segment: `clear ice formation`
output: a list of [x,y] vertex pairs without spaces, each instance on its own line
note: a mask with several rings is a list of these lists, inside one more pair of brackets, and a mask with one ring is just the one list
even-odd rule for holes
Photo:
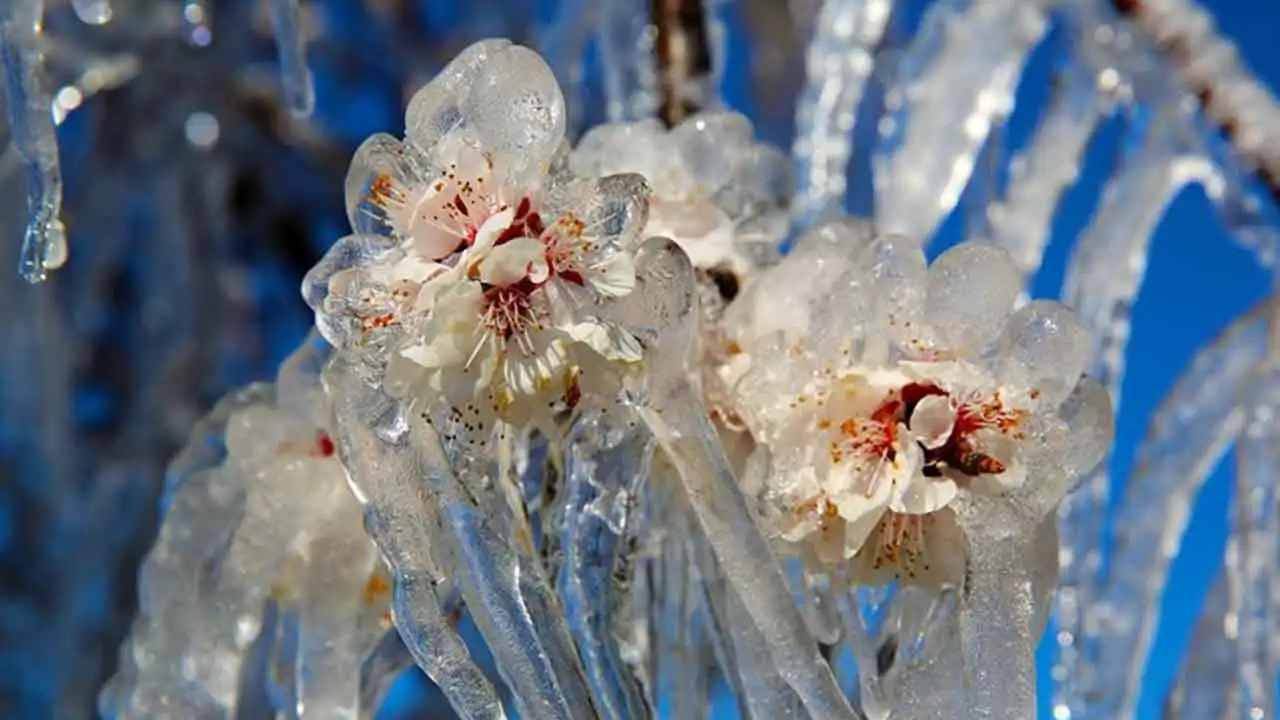
[[301,26],[299,0],[268,0],[267,6],[276,42],[279,59],[281,79],[285,104],[296,117],[308,117],[312,112],[315,104],[313,79],[307,64],[305,31]]
[[824,0],[816,20],[814,33],[806,54],[806,83],[797,107],[797,126],[808,131],[797,135],[792,152],[798,172],[798,189],[792,211],[803,228],[842,207],[846,191],[846,177],[853,147],[856,114],[869,80],[875,69],[875,52],[884,34],[894,5],[892,0]]
[[142,569],[143,612],[121,654],[121,669],[100,697],[102,712],[123,718],[233,717],[239,704],[241,675],[252,644],[262,630],[267,603],[296,618],[298,638],[290,669],[297,681],[295,714],[300,718],[361,717],[361,661],[379,637],[389,594],[374,547],[362,527],[360,507],[346,486],[346,475],[327,427],[327,410],[319,375],[325,352],[322,341],[305,343],[283,366],[276,384],[252,386],[227,398],[198,427],[190,445],[170,467],[165,528]]
[[61,221],[62,179],[52,113],[52,97],[42,78],[41,49],[43,0],[15,0],[0,6],[0,60],[3,64],[6,92],[5,102],[12,143],[21,157],[26,183],[29,218],[19,261],[19,273],[26,281],[37,283],[45,279],[48,270],[60,267],[65,263],[68,251],[65,230]]
[[978,157],[993,127],[1001,123],[1012,110],[1016,84],[1028,55],[1044,34],[1048,24],[1042,2],[1017,0],[944,0],[930,5],[919,32],[899,61],[886,100],[886,115],[881,121],[876,156],[875,198],[877,222],[886,230],[927,239],[957,203],[973,172]]
[[[162,531],[139,576],[141,611],[99,704],[106,717],[230,717],[241,710],[263,646],[276,714],[292,718],[370,718],[394,674],[416,663],[462,718],[506,718],[505,697],[523,718],[703,717],[723,681],[744,717],[1029,719],[1037,713],[1034,649],[1054,612],[1058,644],[1052,695],[1056,718],[1133,718],[1167,580],[1197,491],[1234,442],[1237,485],[1229,550],[1168,705],[1171,717],[1269,717],[1274,710],[1277,536],[1274,481],[1276,390],[1274,301],[1265,303],[1201,353],[1156,413],[1117,511],[1112,548],[1104,558],[1104,513],[1113,484],[1107,466],[1134,306],[1156,225],[1185,186],[1201,182],[1215,201],[1241,176],[1205,144],[1186,102],[1215,73],[1226,73],[1233,91],[1203,98],[1209,118],[1246,117],[1238,153],[1265,168],[1268,95],[1260,94],[1189,4],[1145,3],[1138,23],[1158,38],[1186,31],[1203,54],[1176,67],[1185,89],[1161,74],[1105,9],[1002,0],[938,0],[905,51],[890,56],[888,111],[875,144],[876,218],[841,216],[855,115],[895,5],[887,0],[824,0],[815,9],[791,158],[758,140],[750,120],[715,103],[668,129],[653,116],[661,100],[648,3],[611,0],[595,6],[567,2],[540,38],[552,61],[502,39],[471,44],[408,101],[403,139],[376,133],[357,149],[344,183],[350,230],[306,276],[302,293],[318,328],[267,384],[234,392],[203,421],[170,469]],[[56,143],[38,73],[40,5],[27,1],[0,11],[11,124],[32,192],[26,275],[35,280],[61,259]],[[1047,31],[1052,9],[1082,56],[1069,65],[1002,197],[974,201],[989,224],[928,264],[923,249],[969,185],[979,158],[1009,113],[1024,62]],[[1069,263],[1063,304],[1026,297],[1046,249],[1053,216],[1101,119],[1125,112],[1126,151]],[[315,104],[296,0],[271,0],[286,108],[305,116]],[[577,137],[586,99],[561,93],[580,77],[588,37],[603,57],[606,122]],[[723,6],[709,11],[715,85],[725,74]],[[491,678],[457,627],[464,614],[474,622],[498,672]],[[193,43],[208,43],[206,7],[187,5]],[[72,4],[85,23],[103,22],[111,6],[89,0]]]

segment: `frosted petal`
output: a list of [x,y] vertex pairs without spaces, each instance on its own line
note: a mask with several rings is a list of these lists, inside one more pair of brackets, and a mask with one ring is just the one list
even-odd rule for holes
[[386,296],[389,289],[388,278],[379,276],[377,268],[389,268],[398,253],[392,240],[376,236],[359,235],[342,238],[306,276],[303,283],[303,298],[316,314],[316,326],[325,339],[339,349],[367,344],[382,334],[383,327],[371,332],[363,318],[380,316],[387,311]]
[[493,156],[512,187],[524,187],[530,177],[544,172],[564,137],[565,127],[564,99],[552,71],[536,52],[520,46],[511,46],[497,53],[479,68],[470,82],[470,90],[461,106],[462,115],[475,133],[482,147]]
[[414,94],[407,107],[405,119],[406,137],[423,150],[433,147],[444,135],[473,119],[464,116],[462,106],[481,68],[512,44],[507,39],[489,39],[477,42],[466,48],[429,83]]
[[1063,453],[1065,467],[1075,478],[1083,477],[1094,469],[1106,456],[1114,439],[1115,429],[1115,415],[1110,396],[1102,385],[1091,378],[1083,378],[1059,408],[1059,416],[1066,425],[1068,432]]
[[890,342],[901,345],[919,336],[924,320],[927,280],[925,255],[917,240],[901,235],[890,234],[879,237],[867,247],[865,263],[868,288],[873,301],[868,321],[871,325],[862,352],[863,362],[876,363],[884,359],[888,351],[883,343]]
[[1021,388],[1038,391],[1036,399],[1048,406],[1058,404],[1072,392],[1088,362],[1091,345],[1089,336],[1069,309],[1055,301],[1037,300],[1020,309],[1010,318],[999,343],[1000,364],[998,377],[1005,383]]
[[750,160],[750,152],[753,141],[753,131],[749,120],[737,113],[721,111],[700,113],[691,117],[672,129],[671,138],[685,167],[691,171],[697,184],[711,196],[736,178],[745,163]]
[[345,180],[345,195],[348,219],[354,232],[362,233],[392,235],[393,231],[388,214],[388,203],[375,194],[375,183],[390,183],[390,189],[382,192],[398,193],[425,190],[433,175],[426,157],[414,147],[384,133],[377,133],[363,141],[354,155]]
[[1020,274],[1006,251],[989,245],[968,242],[960,244],[940,256],[929,268],[925,316],[930,338],[938,348],[961,357],[973,357],[979,354],[998,337],[1012,308],[1020,287]]
[[635,123],[611,123],[596,126],[586,132],[577,143],[570,158],[570,169],[577,175],[589,177],[604,176],[619,173],[638,172],[655,184],[667,185],[678,171],[683,172],[676,155],[659,151],[665,146],[666,131],[658,120],[654,119]]

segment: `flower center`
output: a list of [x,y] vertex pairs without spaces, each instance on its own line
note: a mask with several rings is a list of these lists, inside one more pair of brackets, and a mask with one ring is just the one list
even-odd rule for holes
[[910,568],[918,561],[923,553],[925,525],[934,521],[931,516],[905,514],[888,511],[881,518],[876,532],[872,536],[872,545],[864,551],[872,553],[871,563],[875,569],[880,569],[886,565],[895,565]]
[[[526,196],[521,199],[517,205],[512,221],[507,228],[500,233],[495,241],[495,245],[501,245],[518,238],[525,237],[539,238],[544,234],[545,228],[539,213],[533,210],[530,198]],[[470,240],[474,242],[474,230]]]
[[521,349],[532,352],[532,344],[528,334],[529,328],[538,325],[532,306],[531,293],[537,287],[527,279],[513,285],[489,287],[484,292],[484,308],[482,318],[482,326],[505,342],[515,338]]
[[819,421],[819,428],[834,430],[834,438],[829,442],[828,454],[832,463],[840,463],[854,456],[895,461],[899,425],[906,427],[922,450],[924,462],[921,472],[928,477],[941,477],[948,468],[970,477],[1004,472],[1006,468],[1000,460],[976,449],[976,436],[979,431],[993,429],[1016,440],[1024,437],[1019,428],[1023,412],[1005,407],[998,394],[989,398],[974,397],[957,402],[948,391],[931,382],[911,382],[887,393],[868,415],[859,413],[846,417],[837,424],[826,418]]

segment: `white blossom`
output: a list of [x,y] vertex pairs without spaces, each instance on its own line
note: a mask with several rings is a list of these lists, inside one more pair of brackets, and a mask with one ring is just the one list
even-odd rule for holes
[[[770,459],[746,485],[761,498],[763,518],[785,549],[862,583],[880,583],[894,578],[930,586],[962,583],[968,550],[956,514],[971,495],[1004,498],[1033,513],[1044,513],[1060,499],[1071,479],[1060,460],[1068,448],[1058,407],[1080,379],[1088,351],[1087,338],[1066,309],[1055,303],[1036,302],[1010,316],[1017,288],[1011,262],[1001,249],[967,244],[952,249],[925,271],[922,250],[901,238],[878,237],[848,223],[819,228],[793,256],[765,274],[732,315],[727,330],[738,352],[721,367],[721,375],[734,390],[741,416]],[[791,283],[800,297],[780,305],[771,292],[777,283]]]

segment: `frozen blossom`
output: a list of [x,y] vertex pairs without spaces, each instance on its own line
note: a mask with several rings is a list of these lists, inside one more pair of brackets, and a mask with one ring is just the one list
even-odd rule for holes
[[[1087,360],[1088,339],[1070,311],[1055,302],[1038,301],[1011,313],[1019,287],[1017,271],[1005,251],[976,243],[956,246],[926,269],[922,249],[909,238],[877,235],[859,221],[841,221],[815,229],[781,265],[767,272],[734,309],[727,333],[740,351],[720,370],[735,389],[743,421],[769,457],[746,482],[760,496],[766,524],[785,551],[807,558],[818,570],[846,571],[859,583],[878,584],[895,580],[935,587],[964,583],[968,551],[960,517],[977,498],[997,498],[1035,521],[1054,508],[1073,480],[1071,452],[1101,456],[1095,448],[1075,448],[1060,407],[1076,387]],[[783,304],[770,289],[785,285],[801,296]]]
[[[255,645],[269,646],[272,712],[282,717],[370,717],[392,674],[416,662],[462,718],[625,718],[704,713],[718,670],[746,717],[1029,719],[1037,707],[1033,656],[1063,570],[1062,666],[1112,665],[1144,650],[1152,625],[1173,535],[1132,531],[1157,514],[1166,531],[1185,525],[1185,497],[1127,499],[1097,624],[1071,618],[1091,583],[1072,578],[1101,539],[1060,503],[1104,461],[1113,438],[1115,375],[1136,283],[1105,318],[1089,308],[1117,271],[1140,280],[1143,262],[1109,265],[1123,248],[1095,232],[1076,245],[1093,263],[1066,283],[1080,314],[1054,301],[1026,299],[1027,283],[1044,250],[1045,209],[1026,199],[1060,194],[1102,111],[1132,99],[1097,95],[1109,82],[1182,96],[1149,77],[1124,79],[1139,63],[1103,62],[1105,37],[1124,37],[1083,8],[1047,16],[1039,4],[939,2],[907,49],[880,45],[892,2],[808,2],[819,23],[811,51],[796,154],[809,187],[796,194],[787,156],[757,139],[752,123],[707,92],[707,107],[672,127],[646,116],[646,76],[671,75],[663,63],[700,63],[692,18],[619,2],[558,8],[579,51],[592,33],[605,58],[611,121],[569,143],[566,104],[554,70],[533,51],[502,39],[471,44],[408,101],[404,137],[376,133],[354,152],[343,187],[350,230],[305,277],[302,290],[317,330],[285,364],[275,382],[235,393],[208,417],[172,468],[165,522],[140,576],[141,613],[101,702],[105,717],[222,718],[243,714]],[[1264,597],[1275,552],[1269,473],[1272,366],[1258,367],[1266,334],[1255,316],[1246,347],[1228,338],[1226,363],[1197,364],[1184,384],[1215,402],[1189,404],[1175,391],[1137,475],[1200,481],[1213,458],[1242,432],[1238,518],[1217,614],[1254,631],[1230,640],[1230,688],[1183,688],[1186,699],[1271,706],[1273,604]],[[1019,172],[995,209],[980,158],[997,158],[1026,56],[1060,20],[1065,35],[1088,35],[1088,65],[1070,69],[1070,102],[1056,104],[1034,155],[1059,159],[1044,177]],[[1162,97],[1131,131],[1147,137],[1130,169],[1160,168],[1158,193],[1130,204],[1139,231],[1111,233],[1142,252],[1169,197],[1169,167],[1209,167],[1186,142],[1182,105]],[[871,68],[891,69],[874,157],[876,219],[829,219],[848,182],[852,123]],[[271,0],[287,105],[301,117],[315,105],[297,0]],[[970,218],[990,217],[992,238],[962,242],[928,263],[921,244],[964,196]],[[711,63],[724,65],[726,24],[710,2]],[[1096,679],[1054,679],[1082,685],[1100,708],[1118,701]],[[1221,677],[1215,665],[1190,667],[1184,685]],[[582,74],[569,52],[553,62],[564,79]],[[463,615],[480,635],[485,654],[458,629]],[[1221,389],[1253,377],[1254,399]],[[726,78],[726,67],[689,68],[696,77]],[[808,232],[785,254],[793,219]],[[10,26],[5,47],[34,48]],[[1127,563],[1159,546],[1163,562]],[[850,655],[860,687],[847,692]]]
[[419,401],[425,410],[442,397],[449,415],[476,430],[496,422],[549,425],[558,412],[576,407],[585,393],[607,397],[641,357],[641,346],[629,331],[606,319],[605,305],[629,293],[636,283],[632,257],[646,223],[648,190],[640,175],[578,176],[569,172],[564,134],[564,102],[551,70],[530,50],[498,39],[472,45],[411,99],[406,117],[406,140],[375,134],[357,150],[347,180],[348,211],[355,235],[342,239],[307,277],[304,293],[326,338],[360,358],[370,380],[394,396]]
[[701,307],[699,372],[702,388],[728,442],[744,439],[732,433],[741,429],[727,391],[713,370],[733,351],[723,334],[721,319],[726,309],[760,272],[780,260],[778,249],[788,229],[787,207],[791,191],[790,169],[786,156],[777,149],[756,140],[751,123],[742,115],[728,111],[705,111],[693,115],[669,130],[656,120],[603,124],[587,132],[570,156],[570,168],[582,174],[638,173],[647,179],[651,190],[648,220],[643,233],[647,237],[661,236],[674,240],[689,257],[697,277]]
[[[241,673],[264,625],[268,600],[298,625],[298,648],[286,662],[298,685],[292,688],[302,717],[358,716],[361,697],[360,671],[364,656],[390,623],[387,614],[390,586],[363,527],[361,509],[347,487],[346,475],[324,420],[326,407],[319,385],[317,348],[305,344],[284,367],[277,386],[258,386],[231,396],[197,431],[190,448],[175,464],[170,513],[141,574],[144,612],[123,652],[121,671],[103,694],[102,705],[120,718],[176,718],[227,716],[239,706]],[[219,445],[225,451],[210,457],[208,446]]]

